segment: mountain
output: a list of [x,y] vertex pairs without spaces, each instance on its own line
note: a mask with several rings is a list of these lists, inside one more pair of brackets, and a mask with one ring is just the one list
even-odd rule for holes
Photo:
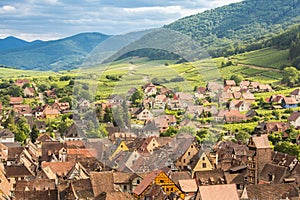
[[28,42],[12,36],[10,36],[4,39],[0,39],[0,51],[8,50],[10,49],[14,49],[27,46],[31,44],[31,42]]
[[292,26],[300,22],[300,0],[245,0],[239,3],[236,3],[210,10],[180,19],[164,27],[181,32],[182,33],[190,36],[201,44],[205,48],[209,51],[210,55],[215,56],[213,57],[228,55],[254,49],[261,48],[260,43],[288,29]]
[[105,40],[111,36],[99,33],[82,33],[73,36],[57,40],[42,42],[44,41],[34,41],[30,43],[19,39],[10,37],[5,39],[0,42],[0,65],[11,66],[21,69],[49,70],[55,71],[67,69],[77,68],[84,60],[89,53],[98,45]]

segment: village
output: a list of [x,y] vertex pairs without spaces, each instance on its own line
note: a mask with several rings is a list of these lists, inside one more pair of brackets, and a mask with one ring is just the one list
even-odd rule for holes
[[[161,85],[157,85],[150,82],[137,88],[132,88],[124,94],[111,94],[108,99],[100,101],[80,97],[73,101],[58,93],[58,88],[46,89],[38,87],[34,81],[29,79],[19,79],[8,82],[6,88],[13,87],[12,93],[1,98],[0,107],[1,119],[0,140],[0,199],[86,199],[113,200],[117,199],[194,200],[221,199],[226,200],[245,199],[299,199],[300,164],[299,160],[300,128],[300,114],[298,110],[300,102],[300,89],[295,88],[287,95],[280,94],[269,85],[245,80],[238,82],[234,80],[226,80],[219,82],[208,82],[205,87],[195,87],[193,94],[173,90]],[[257,98],[257,94],[268,94],[267,98]],[[19,92],[15,93],[17,87]]]

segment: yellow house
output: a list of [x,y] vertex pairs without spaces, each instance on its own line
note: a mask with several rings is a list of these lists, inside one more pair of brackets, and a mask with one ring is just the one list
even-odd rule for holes
[[199,150],[195,144],[196,143],[192,142],[185,152],[181,157],[181,158],[177,160],[176,165],[177,168],[180,169],[187,169],[187,168],[190,164],[191,159],[197,154]]
[[133,191],[134,196],[138,199],[143,199],[145,195],[151,188],[151,186],[155,184],[156,185],[160,186],[166,194],[176,193],[176,194],[180,196],[181,199],[184,199],[185,195],[184,194],[174,182],[168,177],[166,173],[161,170],[156,170],[146,176],[141,182]]
[[200,171],[204,171],[213,170],[214,168],[214,167],[210,160],[204,151],[200,150],[199,153],[199,158],[197,162],[192,166],[191,167],[192,173],[192,177],[194,177],[195,172]]
[[129,149],[125,142],[121,140],[119,140],[116,145],[118,146],[116,148],[110,157],[110,159],[111,159],[116,156],[116,155],[122,151],[129,151]]

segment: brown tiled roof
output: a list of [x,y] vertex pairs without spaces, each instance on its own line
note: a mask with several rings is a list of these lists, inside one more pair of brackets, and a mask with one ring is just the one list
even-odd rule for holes
[[51,154],[53,154],[58,155],[59,151],[63,148],[65,148],[68,146],[64,143],[63,143],[56,141],[52,141],[50,142],[43,142],[42,145],[42,154],[41,161],[48,161],[50,157],[51,159]]
[[70,170],[71,170],[74,165],[74,163],[72,162],[42,162],[42,168],[50,167],[48,168],[52,169],[50,170],[59,176],[62,177],[66,176]]
[[14,134],[8,129],[3,129],[1,130],[0,131],[0,138],[9,138],[14,137]]
[[195,177],[194,177],[197,181],[199,185],[216,184],[225,184],[225,177],[224,173],[222,169],[213,169],[215,170],[200,171],[196,171],[195,173]]
[[239,200],[239,198],[235,184],[229,184],[227,185],[217,185],[205,186],[201,186],[200,185],[198,194],[199,192],[200,199],[205,200]]
[[6,175],[8,178],[13,177],[13,178],[18,177],[33,177],[32,171],[31,173],[24,165],[20,165],[18,166],[6,166],[5,171],[6,171]]
[[[250,185],[246,186],[246,188],[248,199],[254,199],[261,200],[270,199],[275,200],[284,199],[287,197],[297,197],[298,195],[297,189],[291,184],[264,184],[262,185]],[[286,196],[286,195],[290,195],[291,196]]]
[[294,90],[291,92],[291,95],[299,95],[300,93],[300,89],[299,88]]
[[97,157],[97,151],[94,149],[89,149],[84,148],[80,149],[68,149],[67,154],[70,155],[79,155],[83,157]]
[[97,196],[104,192],[109,193],[115,192],[114,188],[113,177],[113,172],[91,172],[90,174],[90,178],[93,190],[95,196]]
[[233,80],[225,80],[225,85],[230,86],[235,86],[236,84],[237,83]]
[[111,192],[109,193],[103,193],[96,196],[95,200],[135,200],[135,198],[131,195],[129,193],[123,192]]
[[300,112],[294,112],[286,119],[289,121],[296,121],[300,116]]
[[254,143],[256,147],[256,148],[260,149],[261,148],[271,148],[270,143],[270,141],[268,139],[268,135],[264,134],[264,135],[257,136],[253,136],[252,138]]
[[21,103],[23,102],[23,98],[21,97],[10,97],[10,104],[14,104]]
[[66,193],[64,198],[62,199],[93,199],[94,195],[90,179],[82,179],[80,180],[75,180],[70,183],[69,188],[66,189]]
[[154,180],[162,171],[163,170],[156,170],[146,176],[141,182],[134,190],[133,193],[137,194],[138,195],[142,194],[146,189],[149,185],[151,185]]
[[177,181],[179,182],[179,185],[182,191],[188,193],[193,192],[197,192],[198,187],[196,182],[195,179],[189,179],[185,180],[181,180]]
[[[281,183],[283,180],[284,176],[286,176],[287,169],[286,167],[272,164],[266,164],[263,169],[260,175],[260,180],[277,184]],[[272,180],[272,175],[274,176],[274,180]]]
[[173,181],[173,182],[177,184],[179,180],[187,180],[192,178],[190,173],[187,171],[177,171],[173,172],[170,172],[169,178],[170,177]]
[[47,189],[53,190],[56,188],[55,181],[56,180],[44,179],[34,179],[29,181],[27,180],[18,180],[16,183],[15,191],[25,191],[25,189],[29,190],[30,191],[36,191],[49,190]]
[[14,160],[23,152],[24,148],[25,147],[9,147],[8,150],[7,160],[9,161],[13,161]]
[[36,140],[36,141],[43,142],[56,141],[54,139],[47,134],[46,133],[44,134],[39,135],[37,139]]
[[295,98],[293,97],[285,97],[282,99],[286,102],[285,103],[290,105],[291,104],[297,104],[297,102]]
[[50,200],[57,200],[58,195],[58,191],[56,188],[55,190],[51,190],[37,191],[15,191],[14,193],[15,195],[15,199],[19,199],[30,200],[32,199],[37,200],[41,200],[45,199]]

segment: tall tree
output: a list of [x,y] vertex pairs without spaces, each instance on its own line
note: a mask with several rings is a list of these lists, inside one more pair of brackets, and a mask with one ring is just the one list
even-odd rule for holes
[[37,138],[38,138],[39,134],[39,131],[36,125],[34,124],[32,129],[30,133],[31,142],[34,143],[35,143]]

